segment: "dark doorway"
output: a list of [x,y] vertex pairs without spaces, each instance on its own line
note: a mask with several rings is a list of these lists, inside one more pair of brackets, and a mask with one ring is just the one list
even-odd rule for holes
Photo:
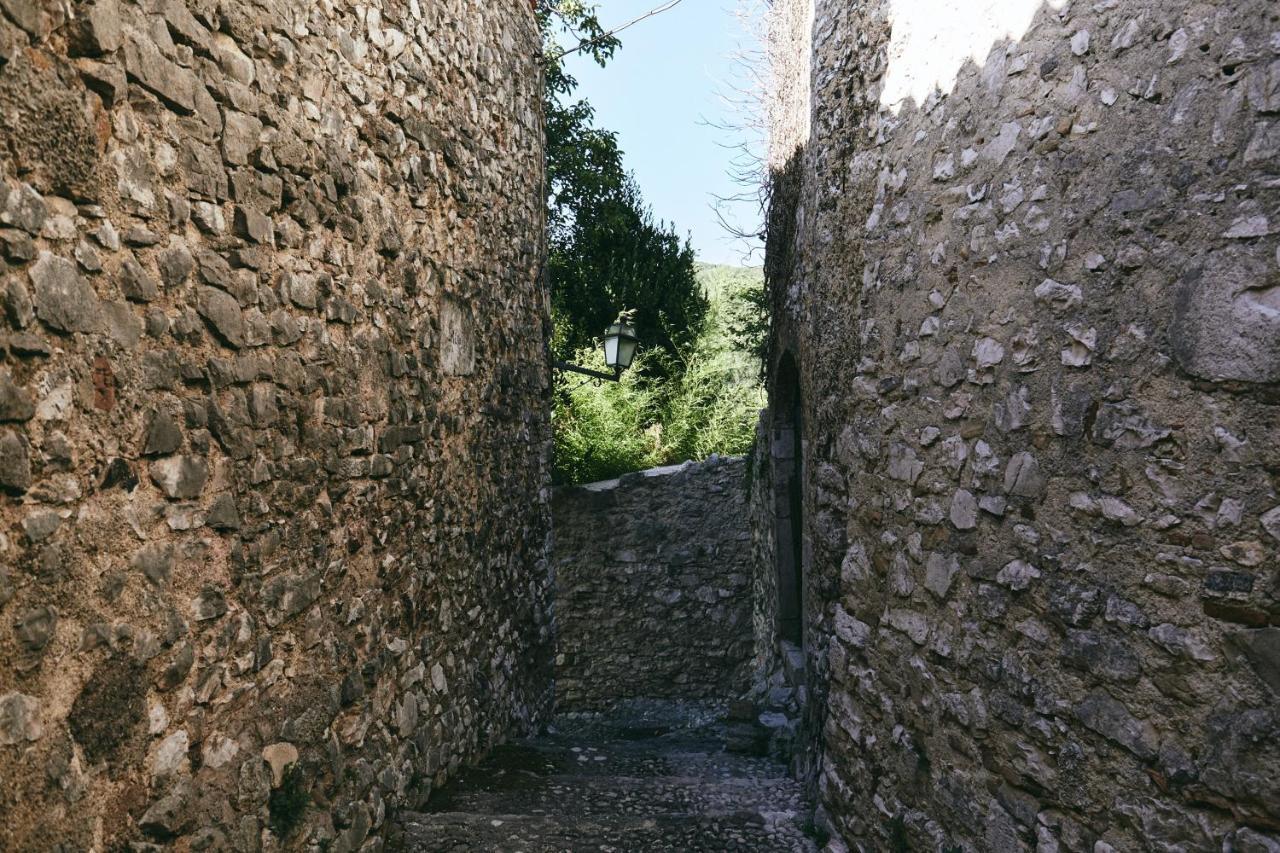
[[802,412],[798,370],[791,353],[783,353],[773,384],[771,457],[773,477],[775,528],[775,555],[778,602],[777,618],[780,639],[803,648],[803,452]]

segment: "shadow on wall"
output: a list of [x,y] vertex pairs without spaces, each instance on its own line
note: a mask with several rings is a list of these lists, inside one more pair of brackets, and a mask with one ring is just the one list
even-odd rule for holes
[[[835,834],[877,849],[1273,849],[1280,829],[1280,714],[1280,608],[1277,603],[1280,443],[1280,297],[1275,216],[1258,193],[1280,169],[1280,57],[1275,10],[1265,2],[1056,4],[930,2],[819,3],[814,11],[811,125],[776,139],[766,270],[774,307],[769,391],[776,423],[784,352],[797,361],[805,438],[801,504],[807,546],[803,618],[810,692],[803,733],[824,755],[798,769],[814,778]],[[785,591],[776,583],[789,550],[777,535],[772,501],[785,459],[775,459],[752,500],[764,613],[757,613],[758,653],[776,671]],[[776,5],[803,17],[805,1]]]

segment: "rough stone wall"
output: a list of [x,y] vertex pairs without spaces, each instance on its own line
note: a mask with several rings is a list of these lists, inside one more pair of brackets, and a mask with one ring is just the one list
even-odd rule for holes
[[747,689],[753,643],[750,547],[743,458],[713,458],[706,462],[627,475],[619,480],[556,490],[553,505],[557,651],[555,673],[556,707],[562,710],[594,709],[624,698],[732,699]]
[[[1280,264],[1275,188],[1280,167],[1280,17],[1273,2],[1226,2],[938,3],[817,1],[814,18],[811,120],[807,133],[774,136],[781,156],[769,246],[775,317],[773,371],[786,351],[798,362],[804,414],[807,656],[815,685],[809,737],[825,749],[818,782],[829,822],[851,847],[866,850],[1275,850],[1280,843]],[[1016,23],[969,45],[974,59],[934,78],[947,38],[981,28],[995,14]],[[922,91],[904,102],[888,91]]]
[[454,768],[535,720],[550,702],[550,611],[546,302],[537,285],[542,230],[539,36],[527,1],[414,0],[353,5],[303,1],[0,2],[0,595],[0,849],[120,849],[138,840],[235,851],[298,843],[357,850],[394,806],[419,801]]

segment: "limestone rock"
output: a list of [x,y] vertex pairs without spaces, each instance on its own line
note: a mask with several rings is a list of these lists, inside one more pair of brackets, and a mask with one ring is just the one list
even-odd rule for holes
[[227,613],[228,608],[223,591],[214,587],[206,587],[192,602],[191,609],[193,617],[196,621],[207,621],[218,618]]
[[28,652],[41,653],[53,639],[58,620],[57,613],[52,607],[42,606],[29,611],[19,619],[15,626],[15,632],[20,643]]
[[191,783],[184,779],[179,781],[145,811],[139,821],[139,827],[150,837],[160,839],[169,839],[179,834],[186,826],[190,818],[191,800],[194,795]]
[[1083,294],[1081,288],[1077,285],[1060,283],[1051,279],[1046,279],[1035,289],[1034,294],[1037,300],[1047,304],[1055,311],[1068,311],[1083,303]]
[[226,531],[238,530],[241,525],[241,520],[234,498],[228,494],[223,494],[216,497],[206,517],[205,522],[211,529]]
[[1280,506],[1277,506],[1264,513],[1260,518],[1260,522],[1263,528],[1271,537],[1280,542]]
[[970,530],[977,526],[978,503],[973,494],[967,490],[961,489],[955,492],[952,499],[950,511],[950,518],[953,525],[960,530]]
[[20,746],[40,739],[44,733],[41,721],[41,702],[35,697],[16,692],[9,692],[0,697],[0,746]]
[[95,292],[81,276],[72,262],[48,252],[41,252],[39,259],[29,272],[33,287],[35,312],[42,322],[61,332],[86,332],[94,330],[97,324],[100,304]]
[[1244,249],[1228,248],[1211,253],[1201,269],[1193,270],[1184,277],[1175,306],[1170,336],[1174,355],[1180,367],[1191,375],[1210,380],[1236,380],[1259,383],[1280,381],[1280,286],[1266,260]]
[[75,34],[73,40],[76,53],[97,56],[114,52],[123,45],[123,35],[118,4],[113,0],[97,0],[93,4],[80,11],[76,20]]
[[32,480],[30,457],[25,439],[19,434],[4,428],[0,433],[0,489],[14,493],[24,492],[30,487]]
[[35,415],[35,407],[29,395],[25,389],[15,384],[9,371],[5,369],[0,369],[0,422],[22,422],[30,420]]
[[1235,637],[1235,641],[1244,650],[1245,655],[1259,677],[1276,695],[1280,697],[1280,628],[1268,627],[1243,632]]
[[181,446],[183,438],[181,429],[171,415],[161,409],[152,413],[146,429],[143,450],[143,455],[166,455],[176,452]]
[[0,224],[11,226],[32,235],[38,235],[41,231],[48,213],[44,200],[29,184],[23,183],[14,191],[8,192],[0,209]]
[[119,279],[122,292],[128,300],[136,302],[151,302],[158,296],[159,288],[155,281],[138,263],[135,259],[129,258],[122,265]]
[[946,555],[935,552],[930,554],[926,566],[925,587],[939,599],[945,599],[951,587],[954,578],[960,571],[958,559],[953,555]]
[[297,749],[293,744],[286,742],[277,742],[264,747],[262,751],[262,757],[270,768],[272,775],[272,786],[278,788],[283,782],[285,772],[289,766],[299,760],[299,754]]
[[143,574],[153,585],[162,586],[167,582],[172,573],[174,565],[174,552],[172,546],[164,543],[150,543],[140,548],[134,555],[132,559],[132,567]]
[[185,455],[165,458],[152,462],[150,466],[150,474],[152,481],[168,498],[189,500],[199,497],[208,477],[208,465],[204,459],[198,456]]
[[1030,452],[1021,452],[1013,456],[1007,466],[1004,481],[1004,491],[1010,495],[1031,498],[1039,498],[1044,491],[1046,483],[1035,458]]
[[240,307],[234,297],[224,291],[209,287],[200,287],[199,292],[198,311],[218,335],[219,339],[235,350],[245,346],[245,331],[243,315]]
[[34,318],[34,306],[28,290],[17,276],[9,278],[3,294],[3,302],[6,315],[14,326],[20,329],[26,328]]
[[1016,591],[1026,590],[1034,580],[1042,576],[1038,569],[1022,560],[1013,560],[1001,568],[996,578],[999,583]]
[[152,92],[171,108],[183,114],[189,114],[195,111],[197,81],[192,73],[165,58],[151,41],[141,34],[129,31],[124,34],[123,49],[126,72],[131,79]]
[[1076,706],[1075,713],[1084,725],[1121,746],[1143,760],[1150,760],[1156,756],[1156,736],[1150,725],[1137,719],[1120,703],[1104,692],[1096,691]]

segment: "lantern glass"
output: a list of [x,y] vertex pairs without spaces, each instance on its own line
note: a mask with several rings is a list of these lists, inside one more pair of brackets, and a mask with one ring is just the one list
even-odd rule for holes
[[634,327],[625,323],[614,323],[606,330],[604,342],[606,364],[613,369],[621,371],[630,368],[636,352],[638,341]]

